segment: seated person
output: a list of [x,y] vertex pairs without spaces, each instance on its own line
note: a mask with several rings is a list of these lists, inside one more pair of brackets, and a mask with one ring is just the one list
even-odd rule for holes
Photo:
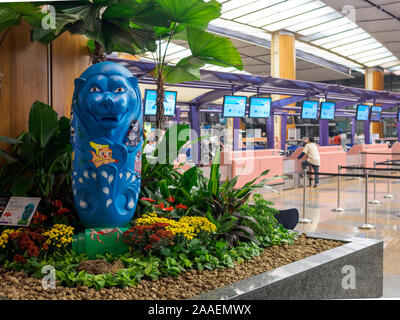
[[312,167],[314,171],[315,175],[315,183],[314,187],[318,187],[319,185],[319,176],[320,156],[319,154],[317,145],[315,143],[314,138],[310,137],[311,138],[307,138],[305,142],[306,144],[304,148],[302,153],[299,155],[298,159],[301,159],[304,155],[305,157],[306,154],[307,158],[306,160],[302,162],[302,166],[303,172],[308,167]]

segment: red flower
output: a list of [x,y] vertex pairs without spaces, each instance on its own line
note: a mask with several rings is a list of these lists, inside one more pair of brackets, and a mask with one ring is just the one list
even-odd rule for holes
[[38,224],[46,220],[48,216],[42,215],[38,210],[33,217],[33,224]]
[[166,199],[166,200],[171,203],[175,202],[175,197],[173,196],[171,196]]
[[54,202],[54,206],[58,208],[61,208],[62,206],[62,202],[59,200],[55,200]]
[[155,234],[152,234],[149,238],[151,242],[155,243],[160,241],[161,239],[160,237]]
[[141,200],[150,202],[154,202],[156,201],[150,198],[146,198],[144,197],[139,200]]
[[26,260],[22,255],[16,254],[14,257],[14,261],[16,262],[20,262],[24,264],[24,263],[28,262]]
[[67,208],[62,208],[61,206],[61,208],[57,210],[57,214],[60,215],[64,214],[62,213],[67,213],[71,211]]
[[145,246],[144,249],[144,250],[148,250],[148,249],[152,248],[152,244],[149,244]]
[[188,209],[188,207],[182,204],[179,204],[174,207],[177,209]]

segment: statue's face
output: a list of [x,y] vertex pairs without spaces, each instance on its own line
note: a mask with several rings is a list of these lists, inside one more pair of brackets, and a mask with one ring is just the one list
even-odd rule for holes
[[90,124],[106,129],[114,129],[122,125],[130,114],[136,113],[134,109],[139,107],[139,98],[134,88],[131,83],[127,78],[120,75],[109,75],[97,74],[89,78],[81,89],[78,97],[80,106],[86,109],[87,113],[86,117]]

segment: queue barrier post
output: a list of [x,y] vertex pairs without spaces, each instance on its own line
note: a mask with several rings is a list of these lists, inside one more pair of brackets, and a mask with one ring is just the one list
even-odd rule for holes
[[305,215],[306,209],[306,195],[307,173],[307,169],[304,169],[303,172],[303,217],[299,219],[299,223],[303,223],[307,224],[308,223],[312,223],[312,220],[308,218],[307,219]]
[[[387,178],[387,194],[383,197],[386,199],[393,199],[394,197],[395,196],[390,193],[390,178]],[[390,169],[389,166],[390,166],[388,161],[387,169],[389,170]],[[388,177],[390,173],[388,170]]]
[[346,210],[342,208],[340,206],[340,193],[341,177],[340,178],[341,170],[341,165],[338,165],[337,189],[337,207],[331,210],[333,212],[342,212]]
[[[381,201],[377,200],[376,193],[376,177],[374,177],[374,196],[373,200],[369,201],[369,205],[370,204],[378,205],[381,204]],[[377,165],[376,161],[374,161],[374,175],[376,175],[376,165]]]
[[375,229],[375,226],[371,224],[368,223],[368,183],[369,173],[367,172],[365,172],[365,206],[364,210],[365,218],[364,224],[361,225],[357,228],[364,229]]

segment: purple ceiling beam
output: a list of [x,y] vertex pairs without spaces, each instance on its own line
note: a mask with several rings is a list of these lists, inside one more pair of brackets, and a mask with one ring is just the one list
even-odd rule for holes
[[278,100],[272,102],[272,107],[273,109],[277,108],[281,108],[305,99],[307,98],[303,96],[293,96],[291,97],[285,98]]
[[249,86],[247,85],[245,86],[234,86],[233,89],[229,90],[214,90],[206,93],[194,99],[193,99],[191,103],[202,105],[206,103],[212,102],[221,98],[225,95],[231,95],[235,92],[237,92],[242,90],[245,88]]

